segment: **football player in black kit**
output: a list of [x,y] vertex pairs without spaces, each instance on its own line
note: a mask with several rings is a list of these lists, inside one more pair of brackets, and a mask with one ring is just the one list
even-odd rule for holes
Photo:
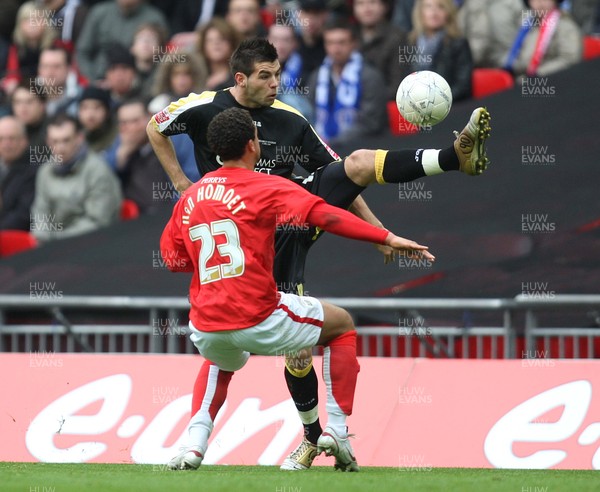
[[[219,168],[220,157],[209,150],[206,137],[208,125],[215,115],[231,107],[247,108],[256,126],[261,147],[261,158],[254,171],[288,177],[332,205],[347,209],[373,225],[384,227],[359,195],[368,185],[408,182],[422,177],[455,170],[471,175],[481,174],[487,167],[485,140],[490,135],[489,114],[485,108],[475,108],[466,126],[457,136],[453,144],[443,149],[357,150],[342,159],[318,136],[310,124],[298,111],[276,99],[281,70],[275,48],[266,39],[257,38],[243,41],[231,57],[230,64],[235,81],[234,87],[214,92],[210,91],[190,95],[174,102],[151,118],[147,130],[153,148],[177,190],[181,192],[193,184],[183,172],[168,136],[187,132],[194,144],[196,161],[201,175]],[[322,431],[318,416],[317,379],[310,352],[286,355],[285,379],[305,429],[303,440],[281,465],[284,470],[307,470],[318,453],[316,443]],[[308,229],[282,230],[277,234],[274,274],[279,290],[302,295],[306,257],[310,247],[319,236],[320,231]],[[394,260],[393,250],[380,245],[386,263]],[[308,177],[294,176],[295,163],[307,171]],[[336,468],[345,471],[345,463],[336,463]]]

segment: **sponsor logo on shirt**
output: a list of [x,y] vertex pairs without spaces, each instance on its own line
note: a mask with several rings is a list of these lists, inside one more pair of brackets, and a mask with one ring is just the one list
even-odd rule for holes
[[167,110],[163,110],[161,111],[155,115],[155,121],[159,124],[161,124],[169,120],[170,115]]

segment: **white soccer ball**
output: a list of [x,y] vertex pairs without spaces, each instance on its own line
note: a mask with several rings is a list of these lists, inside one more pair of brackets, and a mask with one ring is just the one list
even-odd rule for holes
[[420,126],[430,126],[438,124],[445,119],[449,112],[452,104],[452,93],[449,85],[443,77],[433,71],[418,71],[410,74],[403,79],[398,88],[396,96],[396,101],[400,114],[410,123]]

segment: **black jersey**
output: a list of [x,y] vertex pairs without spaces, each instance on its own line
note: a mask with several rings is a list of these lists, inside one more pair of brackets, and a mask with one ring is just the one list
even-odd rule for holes
[[310,172],[339,159],[338,155],[320,138],[303,115],[292,107],[277,100],[269,107],[253,108],[245,108],[236,101],[229,89],[218,91],[206,91],[199,94],[193,93],[172,103],[153,117],[159,131],[166,136],[188,133],[194,144],[196,162],[201,175],[219,168],[223,161],[208,148],[206,136],[209,123],[215,115],[231,107],[247,109],[252,117],[256,126],[261,147],[261,158],[255,167],[255,171],[287,177],[291,175],[296,164]]

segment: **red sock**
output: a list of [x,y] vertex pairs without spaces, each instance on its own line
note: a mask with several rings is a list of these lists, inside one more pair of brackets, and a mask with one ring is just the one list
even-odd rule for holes
[[208,410],[210,417],[213,422],[219,410],[226,399],[228,386],[231,379],[234,373],[221,370],[214,364],[206,359],[199,372],[193,389],[192,408],[192,417],[203,407]]
[[331,394],[335,402],[328,401],[328,406],[335,403],[343,413],[348,416],[352,414],[354,396],[357,380],[357,376],[360,369],[356,356],[356,331],[352,330],[338,337],[328,344],[325,350],[325,359],[323,365],[323,376],[327,386],[331,388]]

